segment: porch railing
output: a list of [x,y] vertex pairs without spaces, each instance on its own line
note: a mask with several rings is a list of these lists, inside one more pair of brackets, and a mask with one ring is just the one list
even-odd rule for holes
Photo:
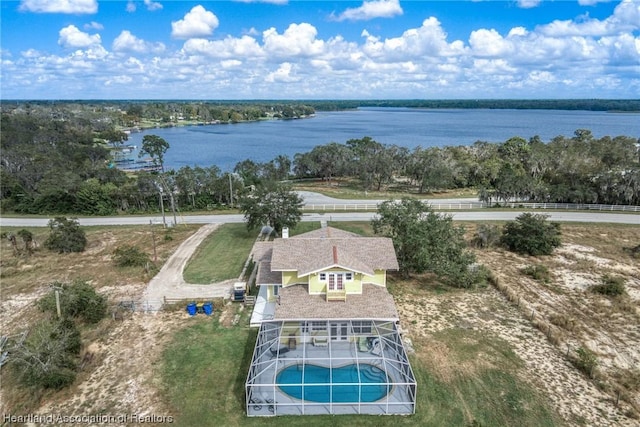
[[326,294],[326,300],[327,302],[332,301],[346,301],[346,290],[328,290]]

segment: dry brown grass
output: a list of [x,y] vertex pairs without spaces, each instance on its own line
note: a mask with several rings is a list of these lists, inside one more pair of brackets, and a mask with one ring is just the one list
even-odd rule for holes
[[[39,247],[32,256],[14,256],[10,243],[5,239],[1,240],[2,255],[0,262],[2,290],[0,305],[0,323],[2,327],[2,335],[11,335],[27,329],[29,325],[44,316],[35,306],[35,301],[49,290],[49,284],[56,281],[86,280],[101,292],[107,294],[111,303],[120,299],[138,299],[153,273],[140,268],[118,268],[114,266],[111,257],[116,247],[123,244],[138,246],[153,258],[152,232],[149,226],[132,226],[128,227],[85,227],[89,245],[84,253],[70,254],[58,254]],[[159,319],[126,316],[119,321],[108,319],[94,326],[83,326],[83,348],[81,356],[84,366],[73,386],[60,392],[40,392],[18,387],[4,366],[0,400],[4,413],[26,413],[36,411],[40,402],[50,402],[54,400],[70,408],[75,407],[76,413],[90,413],[79,409],[97,408],[101,410],[112,403],[108,403],[109,396],[113,397],[113,391],[127,385],[128,378],[135,374],[145,378],[143,371],[149,371],[148,366],[157,353],[153,351],[165,338],[165,332],[178,323],[165,320],[166,324],[158,323],[159,336],[152,331],[151,325],[156,324]],[[200,226],[188,225],[178,227],[166,232],[159,226],[154,229],[159,267],[179,245]],[[37,243],[42,243],[48,235],[48,228],[31,228]],[[19,231],[4,226],[2,231]]]
[[[599,387],[603,390],[615,390],[622,386],[614,372],[640,365],[640,336],[634,333],[640,326],[640,313],[638,309],[640,298],[640,267],[625,248],[633,246],[640,242],[640,227],[635,226],[562,224],[563,246],[552,255],[535,258],[508,253],[501,249],[485,251],[476,250],[479,260],[492,270],[496,278],[493,282],[496,288],[528,317],[534,326],[546,335],[550,342],[562,349],[568,349],[567,354],[579,347],[589,348],[598,354],[599,360],[598,376]],[[600,281],[605,274],[623,277],[627,282],[628,295],[608,297],[591,293],[588,288]],[[534,262],[549,268],[550,280],[547,284],[518,275],[520,267]],[[640,410],[637,400],[623,397],[630,406],[629,413],[638,414]]]
[[[1,240],[2,254],[0,263],[3,292],[3,299],[22,293],[30,293],[54,281],[68,281],[76,279],[90,280],[98,288],[115,286],[121,284],[146,283],[153,274],[141,268],[116,268],[111,261],[113,252],[119,246],[125,244],[136,246],[145,252],[153,259],[153,242],[151,226],[136,226],[104,227],[84,227],[89,242],[84,253],[59,254],[47,250],[41,246],[48,236],[48,228],[33,228],[29,229],[40,246],[33,255],[14,257],[10,243],[6,240]],[[196,230],[199,226],[189,225],[182,225],[172,229],[164,231],[161,226],[154,226],[157,256],[157,265],[161,265],[182,241]],[[3,227],[2,232],[19,230]]]

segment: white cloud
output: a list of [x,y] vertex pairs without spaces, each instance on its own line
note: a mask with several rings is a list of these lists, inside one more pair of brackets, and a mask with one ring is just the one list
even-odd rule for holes
[[171,23],[172,27],[172,37],[180,39],[186,39],[200,37],[210,36],[219,24],[218,18],[212,12],[207,11],[203,6],[199,5],[192,8],[191,11],[186,14],[183,19]]
[[262,98],[471,97],[586,97],[614,98],[640,97],[640,78],[637,71],[640,60],[639,12],[637,2],[623,0],[609,18],[591,19],[587,16],[568,21],[556,21],[533,28],[516,27],[500,32],[490,28],[476,27],[466,40],[450,39],[439,20],[434,17],[425,18],[421,25],[406,29],[397,36],[385,38],[372,27],[362,31],[360,40],[348,40],[339,35],[321,37],[317,28],[309,23],[292,23],[283,30],[250,28],[241,34],[212,38],[208,37],[217,26],[217,18],[202,25],[200,20],[186,18],[208,16],[202,5],[186,14],[177,34],[187,38],[180,48],[170,50],[162,44],[144,41],[125,29],[116,37],[109,53],[102,46],[97,24],[87,24],[82,31],[71,24],[60,31],[59,44],[69,50],[56,54],[30,49],[17,55],[2,49],[3,66],[2,92],[5,97],[100,98],[148,98],[160,92],[167,98]]
[[154,0],[144,0],[144,3],[147,8],[147,10],[152,11],[159,10],[163,8],[163,6],[161,3],[153,1]]
[[292,24],[286,29],[282,35],[278,34],[275,28],[271,28],[263,32],[264,49],[269,54],[280,57],[301,56],[314,56],[319,54],[323,51],[324,45],[324,41],[316,39],[317,31],[315,27],[307,23],[301,23],[299,24]]
[[509,56],[513,50],[511,43],[503,38],[497,31],[493,29],[489,30],[485,29],[481,29],[472,32],[469,39],[469,43],[475,55],[482,57],[498,57]]
[[95,14],[98,10],[98,5],[96,0],[22,0],[19,9],[23,11],[42,13],[55,13],[78,14]]
[[104,29],[104,26],[97,22],[93,21],[89,23],[84,25],[83,28],[86,30],[97,30],[99,31]]
[[126,7],[126,11],[129,13],[132,13],[136,11],[137,9],[137,7],[134,1],[130,0],[127,3]]
[[518,0],[517,3],[518,7],[527,9],[528,8],[534,8],[538,6],[539,6],[542,1],[543,0]]
[[136,37],[129,30],[123,30],[114,41],[112,47],[115,52],[129,52],[146,53],[150,52],[157,53],[163,52],[165,48],[164,44],[160,43],[152,44]]
[[336,17],[333,18],[338,21],[351,20],[349,21],[364,20],[370,20],[376,18],[390,18],[398,15],[402,15],[403,11],[399,3],[399,0],[374,0],[370,1],[364,1],[361,7],[347,9]]
[[69,25],[59,31],[59,35],[58,44],[66,48],[86,48],[102,44],[101,43],[101,38],[99,34],[90,35],[90,34],[80,31],[75,25]]
[[264,56],[264,52],[262,48],[253,37],[245,35],[239,38],[228,37],[222,40],[211,41],[206,39],[194,38],[188,40],[183,44],[182,52],[187,55],[204,55],[213,58],[229,58],[256,59]]
[[363,31],[363,36],[366,37],[366,42],[362,49],[367,55],[385,62],[406,60],[420,56],[433,57],[456,55],[461,53],[463,49],[462,41],[455,41],[449,44],[446,39],[447,35],[443,30],[439,21],[435,17],[431,17],[424,20],[421,27],[413,29],[409,29],[404,32],[401,37],[385,39],[383,42],[378,37],[370,35],[367,31]]
[[277,82],[281,82],[290,83],[299,81],[300,77],[292,75],[293,66],[290,62],[286,62],[281,64],[277,70],[271,73],[266,76],[265,81],[272,83]]
[[624,0],[614,8],[613,15],[603,20],[592,19],[587,16],[582,17],[579,21],[567,20],[556,20],[546,25],[537,26],[536,31],[550,37],[591,36],[595,37],[615,34],[626,31],[636,31],[640,29],[640,2],[632,0]]

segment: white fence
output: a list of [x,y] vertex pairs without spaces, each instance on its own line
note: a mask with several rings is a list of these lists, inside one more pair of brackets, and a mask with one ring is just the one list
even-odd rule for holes
[[[545,209],[568,210],[590,210],[603,211],[640,212],[640,206],[622,205],[580,204],[554,203],[526,203],[522,202],[498,203],[489,204],[481,202],[471,202],[467,203],[429,203],[434,210],[467,210],[487,208],[491,207],[498,208],[529,209]],[[310,204],[304,205],[302,209],[306,211],[329,211],[333,212],[350,211],[375,211],[378,207],[378,203],[357,203],[355,204]]]

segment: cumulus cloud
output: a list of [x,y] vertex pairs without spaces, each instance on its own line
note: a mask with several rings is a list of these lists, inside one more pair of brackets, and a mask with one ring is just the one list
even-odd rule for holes
[[23,11],[42,13],[55,13],[78,14],[92,14],[96,13],[98,9],[98,5],[96,0],[22,0],[19,9]]
[[101,38],[99,34],[90,35],[90,34],[80,31],[75,25],[69,25],[59,31],[59,35],[58,44],[66,48],[86,48],[102,44],[101,43]]
[[317,30],[313,25],[306,23],[292,24],[285,30],[283,34],[278,34],[275,28],[271,28],[263,32],[264,50],[270,54],[281,57],[296,56],[315,56],[322,52],[324,47],[324,42],[316,38],[317,34]]
[[194,7],[185,15],[183,19],[171,23],[172,27],[172,37],[180,39],[186,39],[200,37],[210,36],[219,25],[219,21],[215,14],[206,10],[203,6],[199,5]]
[[624,0],[614,8],[613,15],[603,20],[592,19],[587,16],[582,17],[579,21],[567,20],[556,20],[546,25],[537,26],[536,31],[546,36],[557,37],[586,36],[591,36],[595,37],[615,34],[626,31],[636,31],[640,29],[640,2],[629,0]]
[[150,52],[157,53],[164,51],[165,47],[163,43],[157,43],[155,44],[147,42],[137,37],[127,30],[123,30],[114,41],[112,47],[115,52],[127,52],[146,53]]
[[431,17],[424,20],[421,27],[407,30],[399,37],[386,39],[383,41],[378,37],[372,35],[365,31],[361,34],[366,38],[366,42],[362,49],[364,53],[371,57],[380,59],[386,62],[391,61],[404,60],[421,56],[434,57],[455,55],[461,53],[464,48],[461,41],[447,42],[447,36],[437,18]]
[[153,1],[154,0],[144,0],[144,3],[147,9],[147,10],[152,11],[159,10],[163,8],[163,6],[161,3]]
[[[64,54],[52,54],[30,49],[13,56],[3,50],[3,93],[8,97],[42,97],[43,92],[52,97],[147,97],[161,91],[166,98],[213,98],[388,97],[612,97],[640,97],[640,79],[636,73],[640,57],[640,12],[637,1],[623,0],[608,18],[594,19],[584,16],[568,21],[555,21],[534,28],[518,26],[505,31],[476,27],[465,40],[451,39],[438,19],[431,17],[393,37],[385,37],[372,28],[362,31],[360,39],[348,40],[339,35],[323,37],[315,26],[306,22],[292,23],[283,30],[272,28],[248,31],[215,39],[210,36],[218,24],[201,5],[193,9],[179,22],[176,35],[186,39],[181,48],[170,50],[162,44],[144,41],[125,29],[116,37],[110,54],[102,47],[97,24],[87,24],[82,31],[71,24],[60,31],[59,44],[67,49]],[[202,16],[210,18],[202,24]]]
[[512,51],[512,45],[506,40],[495,30],[480,29],[472,32],[469,39],[469,44],[472,49],[474,54],[481,57],[494,57],[509,56]]
[[293,66],[290,62],[286,62],[281,64],[277,70],[271,73],[266,76],[265,81],[272,83],[277,82],[283,82],[288,83],[300,81],[300,77],[292,75]]
[[371,1],[364,1],[360,7],[354,8],[349,8],[334,18],[335,20],[340,21],[348,20],[352,21],[363,20],[370,20],[376,18],[390,18],[398,15],[402,15],[403,11],[399,3],[399,0],[373,0]]

